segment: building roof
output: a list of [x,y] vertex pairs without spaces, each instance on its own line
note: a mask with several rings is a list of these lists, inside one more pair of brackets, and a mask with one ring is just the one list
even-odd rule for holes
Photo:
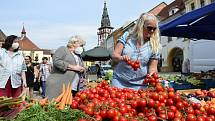
[[158,13],[158,17],[159,17],[161,21],[166,19],[170,17],[172,15],[169,15],[169,11],[173,8],[178,8],[179,9],[175,14],[184,10],[185,8],[184,1],[182,0],[176,0],[174,1],[161,10],[159,14]]
[[0,28],[0,42],[4,42],[6,38],[6,36]]
[[27,37],[25,35],[19,42],[21,50],[24,51],[40,51],[42,50]]
[[164,8],[168,5],[164,2],[162,2],[156,6],[152,9],[147,12],[150,13],[156,16],[164,9],[162,8]]

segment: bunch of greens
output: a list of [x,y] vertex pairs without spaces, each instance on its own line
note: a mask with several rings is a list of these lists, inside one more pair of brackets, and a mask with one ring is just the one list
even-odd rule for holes
[[79,118],[84,118],[86,119],[91,118],[83,112],[79,110],[75,110],[68,107],[64,110],[61,110],[57,109],[55,104],[51,103],[46,106],[42,107],[38,104],[36,104],[32,106],[18,114],[16,118],[11,121],[78,121]]

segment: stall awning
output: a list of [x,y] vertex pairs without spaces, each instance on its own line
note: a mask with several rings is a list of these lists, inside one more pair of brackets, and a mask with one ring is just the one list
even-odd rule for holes
[[106,48],[99,46],[98,46],[94,48],[89,50],[82,53],[81,55],[84,61],[106,61],[111,59],[111,53]]
[[183,15],[165,24],[161,25],[160,26],[161,35],[163,36],[180,37],[192,38],[201,39],[206,39],[215,40],[215,3],[211,3],[213,4],[210,4],[201,8],[194,10]]

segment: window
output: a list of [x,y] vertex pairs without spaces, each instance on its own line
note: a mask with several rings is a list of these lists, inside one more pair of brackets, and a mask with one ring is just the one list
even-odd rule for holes
[[201,7],[205,6],[205,0],[200,0]]
[[172,9],[169,11],[169,16],[170,16],[176,13],[179,9],[176,7]]
[[195,8],[195,4],[193,3],[191,3],[191,10],[194,10]]

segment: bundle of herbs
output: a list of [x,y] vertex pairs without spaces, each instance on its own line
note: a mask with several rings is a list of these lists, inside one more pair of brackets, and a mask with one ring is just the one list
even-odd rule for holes
[[82,118],[87,119],[91,118],[83,112],[79,110],[71,109],[70,107],[66,107],[64,110],[60,110],[57,108],[55,103],[50,103],[47,105],[42,107],[39,103],[37,103],[35,104],[18,114],[16,118],[11,121],[78,121],[78,119]]

